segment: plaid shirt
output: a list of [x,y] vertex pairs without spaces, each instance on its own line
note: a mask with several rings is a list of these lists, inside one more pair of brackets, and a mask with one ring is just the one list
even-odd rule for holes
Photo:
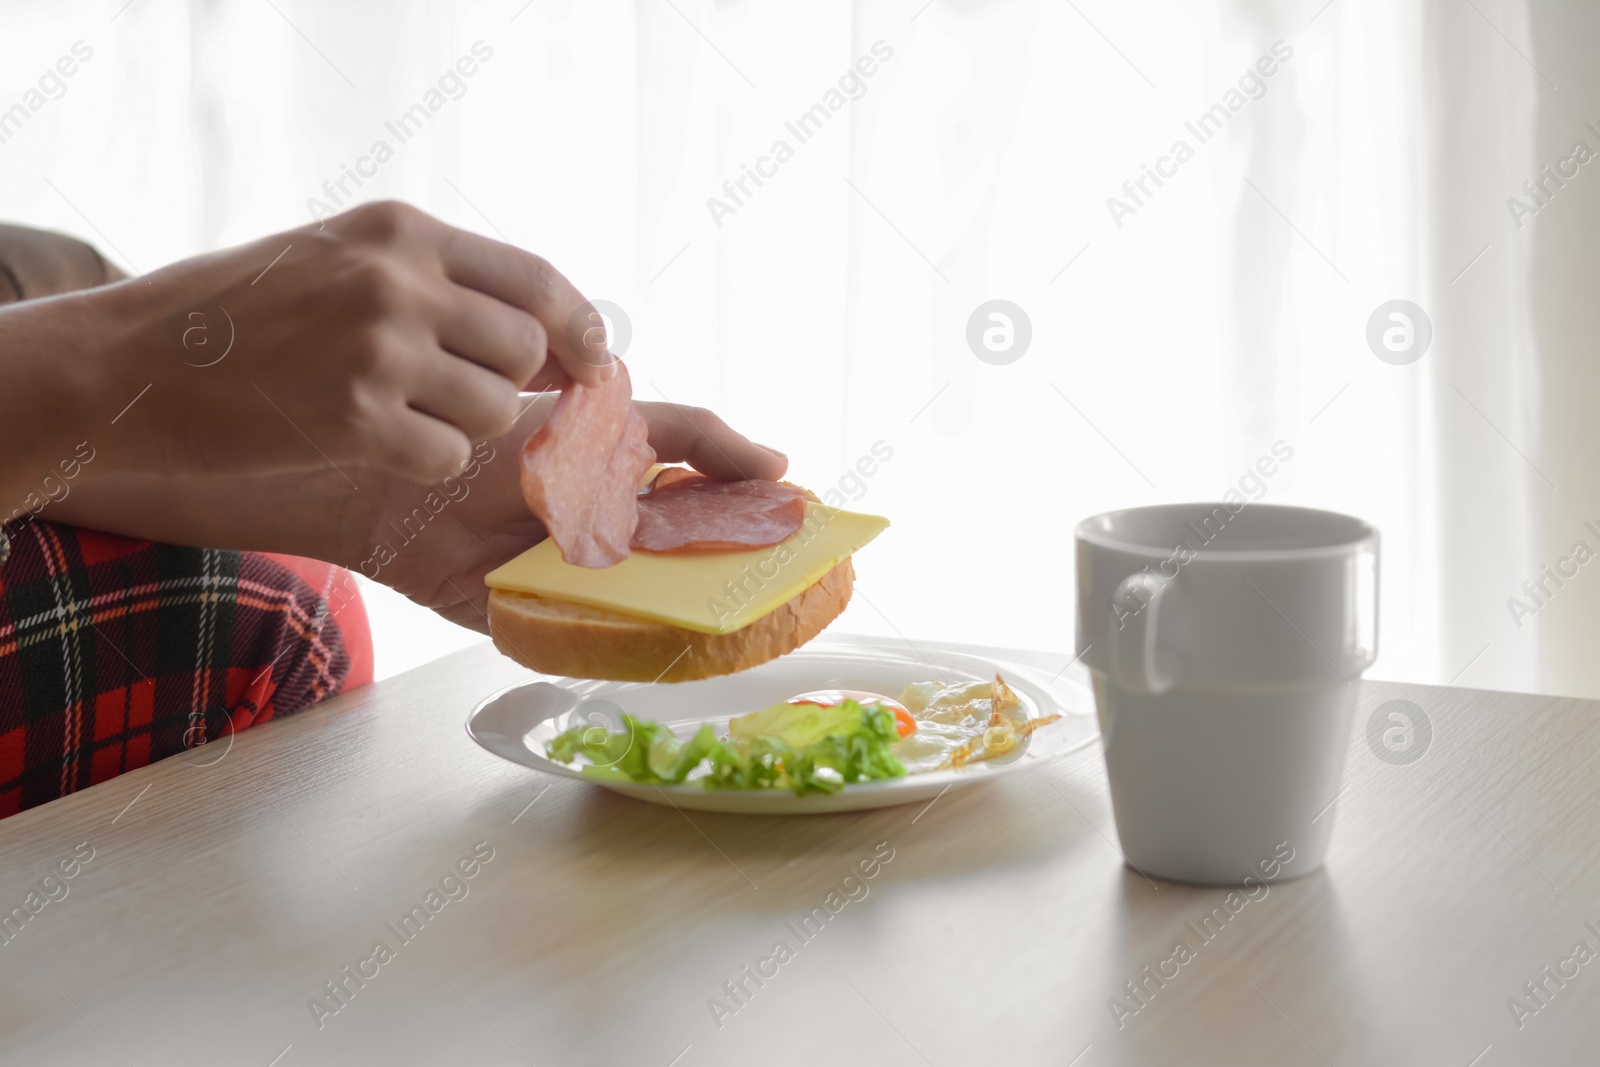
[[372,651],[364,607],[350,575],[338,567],[292,557],[168,546],[37,521],[11,524],[9,559],[0,563],[0,818],[270,719],[289,714],[372,679]]

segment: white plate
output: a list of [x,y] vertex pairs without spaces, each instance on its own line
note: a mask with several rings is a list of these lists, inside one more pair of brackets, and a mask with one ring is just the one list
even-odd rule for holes
[[[495,693],[477,706],[467,721],[467,732],[481,747],[507,760],[547,773],[576,778],[639,800],[698,810],[755,814],[805,814],[859,810],[931,800],[946,790],[991,780],[1055,759],[1089,745],[1098,733],[1091,693],[1076,680],[1063,677],[1048,681],[1032,667],[933,649],[917,651],[855,638],[815,644],[740,674],[694,682],[671,684],[614,683],[539,675]],[[621,729],[620,710],[665,724],[685,739],[704,722],[724,733],[729,719],[809,691],[831,688],[859,689],[897,697],[907,684],[937,679],[951,681],[991,680],[998,670],[1014,689],[1030,718],[1060,713],[1064,718],[1035,731],[1018,754],[957,769],[919,773],[899,779],[846,785],[839,793],[796,796],[791,790],[717,790],[692,784],[660,786],[602,780],[580,774],[578,767],[549,759],[545,743],[572,726],[587,723]]]

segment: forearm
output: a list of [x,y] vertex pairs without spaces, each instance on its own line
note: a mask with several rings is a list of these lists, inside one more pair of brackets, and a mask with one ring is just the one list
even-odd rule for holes
[[114,424],[120,393],[127,392],[126,403],[136,392],[125,387],[122,370],[103,359],[106,324],[98,307],[83,295],[75,294],[0,307],[0,521],[38,510],[68,482],[89,479],[114,466],[112,442],[118,433]]
[[71,488],[65,497],[48,505],[41,518],[130,537],[198,547],[276,552],[313,558],[353,568],[361,557],[376,501],[381,497],[380,473],[351,470],[364,484],[359,492],[336,471],[314,471],[255,477],[172,477],[140,473],[118,472]]
[[22,301],[38,301],[119,281],[125,276],[89,245],[61,234],[0,224],[0,521],[35,512],[69,492],[79,479],[96,473],[89,469],[106,444],[103,428],[115,414],[94,411],[93,404],[112,377],[95,363],[86,327],[98,317],[90,314],[88,302],[66,300],[16,307]]

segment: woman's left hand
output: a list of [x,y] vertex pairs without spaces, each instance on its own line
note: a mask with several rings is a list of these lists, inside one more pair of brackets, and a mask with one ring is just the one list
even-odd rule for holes
[[[378,512],[358,519],[366,537],[344,565],[393,588],[458,624],[488,633],[486,574],[544,538],[544,527],[530,514],[520,489],[521,444],[546,419],[555,397],[547,394],[533,400],[510,434],[479,445],[460,473],[434,486],[421,487],[394,476],[385,480]],[[639,403],[660,463],[686,462],[717,479],[781,478],[788,464],[784,456],[748,440],[709,410],[665,403]]]

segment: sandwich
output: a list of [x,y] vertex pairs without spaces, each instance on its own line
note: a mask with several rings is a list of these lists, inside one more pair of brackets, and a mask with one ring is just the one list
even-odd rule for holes
[[889,526],[887,519],[828,507],[799,486],[760,480],[721,482],[681,467],[658,467],[642,417],[633,406],[627,371],[619,364],[614,378],[597,386],[567,385],[545,424],[529,438],[522,455],[522,491],[550,537],[488,574],[490,635],[501,652],[537,672],[572,677],[649,683],[690,681],[742,671],[793,651],[819,634],[849,604],[854,578],[851,556]]

